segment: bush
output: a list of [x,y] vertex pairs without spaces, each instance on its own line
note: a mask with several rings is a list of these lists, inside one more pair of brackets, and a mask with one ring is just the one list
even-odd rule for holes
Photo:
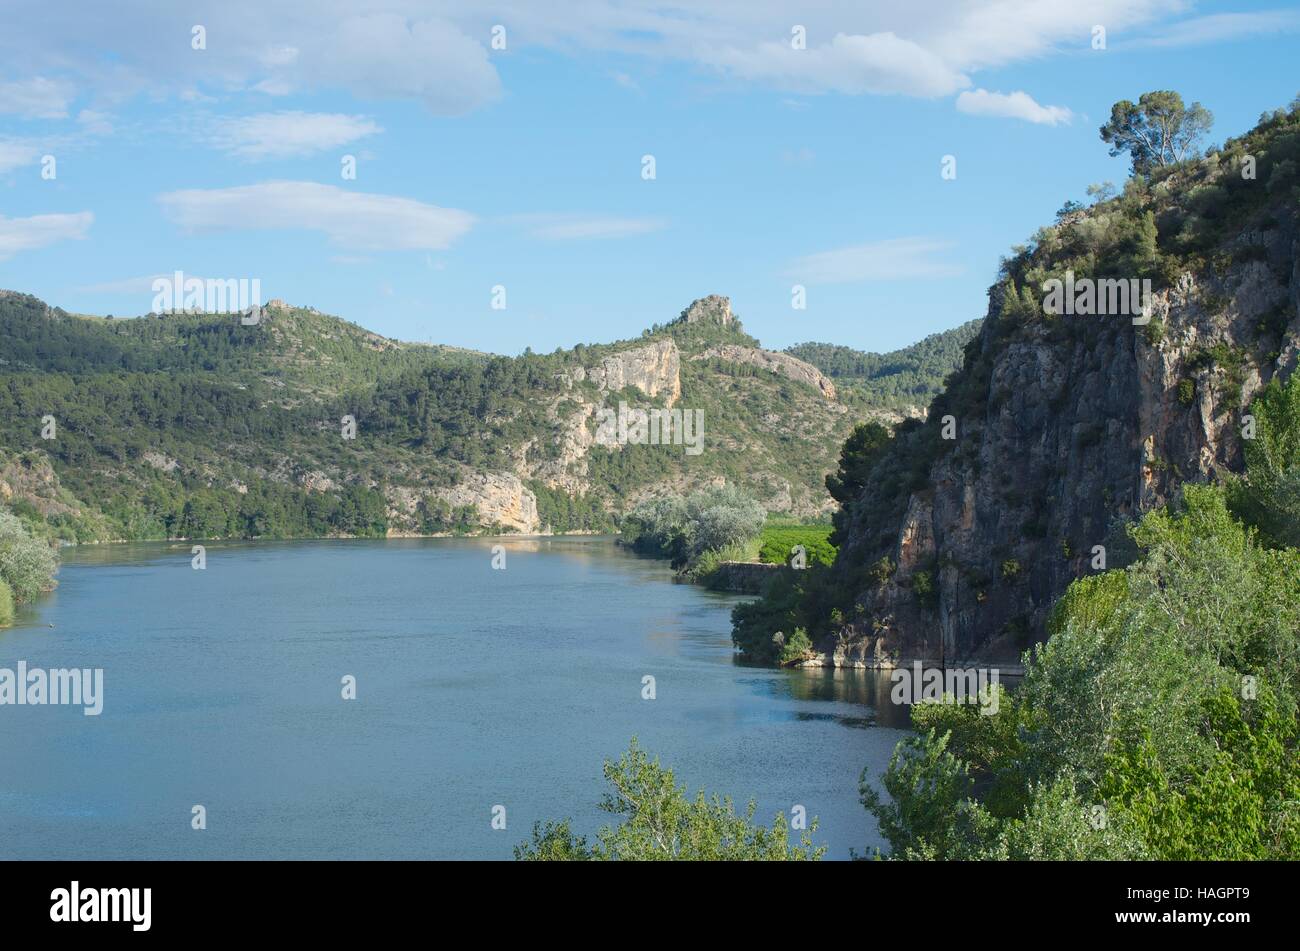
[[[1254,529],[1231,518],[1222,488],[1185,484],[1181,506],[1150,512],[1130,532],[1145,556],[1127,568],[1079,579],[1062,596],[1049,623],[1050,639],[1027,656],[1025,682],[989,717],[959,706],[923,705],[912,710],[918,734],[901,743],[882,780],[888,800],[862,779],[862,797],[898,857],[976,859],[1283,859],[1300,853],[1300,721],[1300,604],[1295,597],[1300,551],[1263,547]],[[1106,818],[1100,828],[1085,820],[1097,808]]]
[[14,605],[12,591],[8,584],[0,579],[0,627],[6,626],[12,623],[14,616]]
[[689,572],[703,554],[746,543],[757,537],[766,518],[766,511],[762,506],[731,486],[703,488],[686,497],[672,495],[641,501],[624,520],[623,538],[637,550],[671,558],[675,568]]
[[48,543],[29,534],[20,519],[7,510],[0,510],[0,581],[4,581],[11,591],[13,599],[19,603],[30,601],[40,594],[53,588],[57,562],[56,556]]
[[634,740],[617,761],[607,760],[602,771],[613,791],[606,795],[599,808],[623,820],[617,825],[607,826],[598,831],[594,845],[572,833],[568,820],[534,825],[532,840],[514,848],[516,860],[545,861],[596,860],[610,861],[685,860],[704,861],[819,860],[826,848],[814,846],[811,837],[818,827],[814,818],[797,843],[791,843],[785,816],[778,814],[769,828],[753,822],[757,804],[751,801],[743,813],[737,813],[730,798],[700,792],[692,799],[676,782],[674,773],[646,754]]

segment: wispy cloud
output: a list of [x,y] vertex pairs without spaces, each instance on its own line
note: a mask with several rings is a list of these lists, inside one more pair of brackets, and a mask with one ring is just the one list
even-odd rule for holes
[[905,237],[878,241],[811,254],[797,259],[786,269],[786,275],[811,284],[847,283],[869,281],[951,277],[962,273],[961,268],[944,258],[944,254],[954,246],[952,242],[926,237]]
[[305,156],[336,148],[383,131],[377,123],[363,116],[293,111],[281,111],[217,119],[211,137],[215,146],[234,156],[251,161]]
[[209,190],[181,190],[160,195],[158,199],[167,217],[188,231],[203,232],[242,230],[308,230],[324,233],[335,246],[366,251],[415,249],[442,250],[470,230],[475,220],[472,214],[399,197],[347,191],[337,187],[308,182],[278,181],[255,185]]
[[41,150],[35,145],[27,141],[12,139],[0,139],[0,175],[35,162],[41,154]]
[[[276,96],[344,91],[357,98],[419,100],[436,114],[460,114],[499,99],[502,85],[488,37],[492,22],[509,23],[510,48],[543,48],[571,55],[619,53],[650,61],[687,63],[748,84],[804,93],[887,94],[933,97],[972,88],[971,73],[1047,56],[1060,48],[1085,44],[1092,24],[1104,23],[1114,36],[1150,28],[1185,9],[1186,0],[1000,0],[996,3],[944,0],[901,5],[895,0],[765,0],[689,5],[669,0],[553,0],[498,0],[490,18],[478,5],[438,0],[369,0],[361,6],[341,0],[226,0],[204,14],[211,38],[198,72],[189,44],[141,44],[138,37],[159,34],[186,37],[193,18],[171,0],[136,0],[129,4],[82,4],[73,30],[65,18],[48,15],[48,0],[7,0],[8,21],[0,39],[0,57],[14,76],[43,76],[56,71],[81,93],[90,91],[120,101],[143,94],[200,98],[241,90]],[[66,113],[73,88],[57,88],[51,79],[15,82],[8,98],[24,112],[50,116]],[[790,40],[793,23],[806,29],[806,48],[796,50]],[[621,69],[616,83],[633,74]]]
[[15,114],[24,118],[56,119],[67,117],[69,103],[74,96],[74,88],[70,83],[36,77],[31,79],[0,83],[0,113]]
[[546,240],[609,239],[633,236],[659,231],[667,227],[667,221],[661,218],[566,215],[521,215],[514,219],[525,225],[533,236]]
[[1042,106],[1022,90],[1007,94],[989,91],[981,88],[973,91],[964,91],[957,97],[956,106],[959,111],[972,115],[1020,119],[1031,123],[1053,125],[1070,122],[1074,115],[1068,108],[1057,106]]
[[1155,47],[1183,47],[1230,41],[1263,34],[1288,33],[1300,31],[1300,10],[1274,10],[1206,15],[1174,23],[1166,29],[1117,44],[1120,48]]
[[51,214],[20,218],[10,218],[0,215],[0,260],[4,260],[19,252],[42,248],[63,240],[85,238],[94,220],[93,213],[87,211],[73,214]]
[[927,96],[946,95],[970,85],[970,80],[941,57],[914,42],[901,38],[890,32],[865,35],[837,34],[830,43],[804,49],[793,49],[790,43],[762,43],[752,48],[724,48],[705,57],[714,65],[744,80],[765,82],[794,92],[817,93],[822,92],[896,94]]

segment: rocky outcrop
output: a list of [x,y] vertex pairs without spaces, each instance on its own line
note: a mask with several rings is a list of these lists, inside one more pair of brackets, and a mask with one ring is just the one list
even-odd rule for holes
[[738,323],[732,311],[729,298],[721,295],[710,295],[696,300],[683,310],[678,320],[687,324],[704,323],[716,323],[727,328]]
[[1185,273],[1151,296],[1151,324],[1135,327],[1127,316],[1006,317],[1002,284],[991,290],[989,312],[978,342],[941,413],[951,412],[955,439],[937,440],[924,487],[912,492],[901,509],[885,506],[870,485],[850,513],[848,535],[835,570],[856,595],[856,619],[822,640],[816,664],[879,667],[912,662],[1014,661],[1031,644],[1044,638],[1047,613],[1069,583],[1100,566],[1119,567],[1132,552],[1123,526],[1173,498],[1183,481],[1211,481],[1243,467],[1242,416],[1254,393],[1273,376],[1291,373],[1300,353],[1300,243],[1295,214],[1274,213],[1259,230],[1249,232],[1250,254],[1235,253],[1246,237],[1230,240],[1216,269]]
[[480,523],[486,526],[498,525],[509,531],[528,534],[536,532],[539,527],[536,497],[515,475],[507,473],[474,471],[469,469],[458,484],[437,490],[436,495],[454,507],[472,505],[476,507]]
[[783,376],[795,382],[814,387],[828,400],[836,400],[836,390],[830,379],[814,366],[788,354],[732,344],[728,344],[708,348],[690,359],[695,360],[718,359],[724,362],[748,365]]
[[580,367],[570,372],[570,378],[575,382],[587,381],[603,392],[616,391],[630,386],[653,398],[663,395],[670,407],[681,397],[680,366],[680,354],[673,340],[661,340],[653,343],[623,350],[606,357],[597,365],[585,368]]
[[409,486],[391,486],[386,489],[391,536],[419,534],[418,515],[422,501],[437,500],[455,509],[474,505],[477,513],[477,523],[485,528],[497,527],[506,532],[531,534],[540,530],[536,497],[515,474],[483,471],[464,466],[459,468],[455,484],[427,489],[414,488]]

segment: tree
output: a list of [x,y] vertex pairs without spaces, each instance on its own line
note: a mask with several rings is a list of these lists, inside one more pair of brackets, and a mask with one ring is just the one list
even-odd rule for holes
[[1142,95],[1137,103],[1123,100],[1113,105],[1110,120],[1099,129],[1102,140],[1111,146],[1110,155],[1117,156],[1127,152],[1132,156],[1133,171],[1138,174],[1150,174],[1153,170],[1181,162],[1197,154],[1198,144],[1213,123],[1213,115],[1198,102],[1186,108],[1180,95],[1173,91],[1152,91]]
[[6,510],[0,509],[0,580],[7,584],[14,600],[20,603],[31,601],[40,594],[53,588],[55,584],[53,578],[57,568],[57,558],[51,546],[43,539],[31,535],[18,517]]
[[603,774],[615,791],[606,795],[599,808],[624,820],[619,825],[602,827],[593,846],[572,833],[568,820],[535,825],[532,841],[514,848],[515,859],[539,861],[576,860],[692,860],[696,861],[815,860],[822,858],[826,848],[813,846],[810,834],[818,828],[815,818],[796,844],[791,845],[786,819],[778,813],[770,828],[752,822],[757,805],[751,800],[743,814],[736,813],[731,799],[700,792],[691,800],[676,782],[674,773],[646,754],[634,739],[617,761],[606,760]]
[[856,500],[865,486],[871,469],[891,440],[891,432],[876,420],[857,424],[842,447],[837,474],[827,474],[825,481],[828,492],[842,505],[847,505]]

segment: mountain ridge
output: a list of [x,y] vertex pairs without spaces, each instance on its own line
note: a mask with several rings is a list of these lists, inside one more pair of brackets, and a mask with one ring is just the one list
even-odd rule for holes
[[[445,532],[611,530],[622,512],[648,493],[685,490],[722,481],[743,486],[772,510],[810,518],[829,510],[821,482],[854,418],[902,419],[898,410],[854,398],[846,406],[822,372],[793,356],[760,348],[721,295],[699,298],[669,322],[630,339],[512,357],[389,339],[341,318],[276,301],[264,308],[260,324],[245,327],[236,315],[163,314],[127,319],[72,315],[24,293],[0,294],[0,443],[8,460],[44,457],[66,493],[84,501],[52,512],[65,539],[326,534],[437,534]],[[595,411],[621,405],[703,411],[705,453],[690,458],[677,446],[597,445]],[[57,423],[56,439],[40,439],[40,420],[51,414]],[[356,420],[356,440],[339,436],[343,418]],[[49,500],[28,501],[38,512]]]

